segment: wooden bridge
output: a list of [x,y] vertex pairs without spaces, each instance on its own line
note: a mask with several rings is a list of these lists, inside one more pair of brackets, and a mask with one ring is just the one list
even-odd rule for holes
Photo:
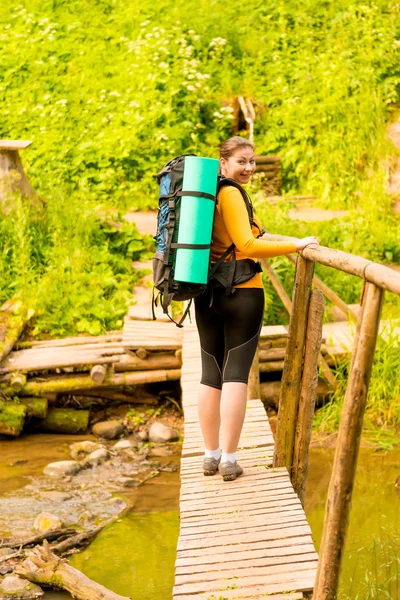
[[[173,596],[174,600],[198,599],[205,600],[261,599],[268,596],[276,600],[308,598],[315,600],[334,600],[337,596],[340,567],[349,520],[351,500],[369,382],[378,333],[382,330],[381,312],[385,290],[400,295],[400,273],[363,258],[319,246],[306,248],[297,259],[292,300],[267,262],[264,267],[290,316],[290,327],[263,328],[259,353],[255,357],[250,377],[251,398],[259,398],[257,380],[260,372],[282,371],[275,445],[262,403],[258,399],[248,401],[247,413],[238,451],[238,459],[244,470],[244,475],[234,482],[224,483],[220,476],[204,477],[202,473],[203,442],[197,419],[196,399],[200,373],[200,354],[196,328],[185,323],[182,345],[181,383],[185,423],[181,467],[180,529]],[[336,383],[330,370],[332,357],[351,353],[352,357],[328,495],[319,558],[315,552],[310,529],[303,510],[308,470],[308,453],[318,380],[318,364],[332,388]],[[361,278],[364,282],[357,313],[313,274],[315,261]],[[126,350],[151,347],[149,320],[140,333],[128,317],[124,330],[123,345]],[[324,295],[340,309],[350,321],[323,326]],[[154,327],[154,340],[161,339],[166,335],[160,323]],[[276,240],[291,239],[267,233],[266,239]]]
[[200,379],[200,349],[196,327],[185,326],[183,342],[181,386],[185,422],[181,466],[181,488],[180,505],[181,525],[177,551],[175,583],[173,598],[179,600],[194,598],[207,600],[257,598],[267,595],[275,599],[303,599],[303,591],[313,590],[318,558],[313,543],[310,529],[298,496],[294,492],[286,468],[272,468],[274,442],[264,407],[260,400],[248,400],[244,426],[239,444],[238,458],[245,474],[235,482],[225,483],[220,476],[204,477],[202,470],[204,447],[197,416],[197,389]]

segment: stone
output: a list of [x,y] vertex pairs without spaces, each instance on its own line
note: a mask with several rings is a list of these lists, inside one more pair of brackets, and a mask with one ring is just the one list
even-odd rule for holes
[[41,497],[44,499],[49,500],[52,502],[56,503],[60,503],[64,502],[68,500],[72,497],[70,494],[62,492],[56,491],[46,491],[41,493]]
[[16,575],[6,575],[0,585],[0,596],[1,600],[26,600],[38,598],[41,598],[44,594],[43,590],[38,586]]
[[140,480],[136,478],[125,477],[121,477],[118,481],[118,482],[123,488],[127,488],[138,487],[140,484]]
[[95,465],[97,465],[105,461],[109,457],[109,453],[108,452],[105,448],[101,448],[101,449],[96,450],[88,455],[83,462],[84,466]]
[[59,461],[50,463],[43,469],[43,473],[50,476],[55,477],[59,477],[67,475],[74,475],[81,470],[81,465],[77,461],[71,460],[64,461]]
[[45,512],[41,512],[36,518],[34,522],[34,529],[39,532],[44,532],[56,530],[61,528],[63,524],[60,518],[55,515],[51,513]]
[[179,434],[173,429],[159,422],[154,422],[151,426],[149,432],[149,438],[151,442],[158,443],[164,443],[172,441],[179,439]]
[[132,449],[134,446],[134,444],[129,440],[120,440],[113,446],[113,450],[119,451],[124,450]]
[[124,428],[121,422],[116,420],[110,420],[97,423],[93,426],[92,431],[96,437],[107,439],[115,439],[124,433]]
[[158,457],[164,457],[169,456],[172,454],[172,450],[167,446],[164,445],[160,446],[156,446],[151,449],[151,456]]
[[148,431],[144,430],[143,431],[139,431],[137,434],[138,438],[143,442],[147,442],[149,438]]
[[71,456],[74,460],[78,460],[80,454],[88,454],[102,448],[101,444],[88,440],[83,441],[74,443],[70,445]]

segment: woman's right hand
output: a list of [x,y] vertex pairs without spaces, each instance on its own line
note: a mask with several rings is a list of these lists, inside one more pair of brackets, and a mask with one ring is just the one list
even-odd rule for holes
[[296,245],[296,251],[300,251],[304,249],[307,246],[311,244],[319,245],[319,242],[317,238],[313,236],[310,236],[297,240]]

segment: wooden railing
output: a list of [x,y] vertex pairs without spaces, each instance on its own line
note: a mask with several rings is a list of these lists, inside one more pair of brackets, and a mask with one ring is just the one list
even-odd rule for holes
[[[357,325],[350,369],[341,418],[332,473],[328,493],[323,529],[318,570],[313,596],[313,600],[332,600],[336,599],[342,557],[349,521],[351,503],[363,421],[385,290],[400,295],[400,273],[385,266],[361,257],[325,247],[312,245],[306,248],[298,255],[292,302],[281,285],[270,278],[290,314],[289,334],[281,386],[274,458],[274,467],[287,466],[293,486],[304,504],[309,461],[308,454],[315,403],[319,355],[322,333],[324,302],[321,290],[350,317],[357,319]],[[362,278],[364,282],[360,301],[361,311],[359,318],[338,297],[327,295],[334,292],[313,276],[315,262],[325,265]],[[278,241],[293,239],[285,236],[266,234],[263,239]],[[312,291],[312,283],[320,289]]]

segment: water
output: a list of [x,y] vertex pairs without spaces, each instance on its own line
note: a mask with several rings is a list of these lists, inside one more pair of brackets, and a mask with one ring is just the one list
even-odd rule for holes
[[[149,600],[164,600],[171,598],[174,575],[175,550],[179,529],[179,475],[175,473],[163,473],[136,490],[134,511],[103,530],[87,550],[70,558],[71,564],[95,580],[122,595]],[[360,453],[348,538],[343,563],[339,600],[367,600],[374,598],[387,598],[391,600],[400,600],[400,576],[395,579],[396,569],[399,575],[400,541],[400,491],[394,484],[400,472],[400,449],[389,453],[376,452],[364,448]],[[0,479],[1,489],[13,490],[29,482],[32,475],[38,475],[46,462],[64,458],[71,438],[39,435],[10,442],[0,442]],[[320,543],[326,498],[334,452],[330,449],[311,449],[311,463],[306,504],[306,511],[317,549]],[[46,592],[45,600],[69,600],[70,596],[63,592]],[[10,462],[29,457],[28,463],[10,468]],[[386,581],[391,576],[392,582]]]

